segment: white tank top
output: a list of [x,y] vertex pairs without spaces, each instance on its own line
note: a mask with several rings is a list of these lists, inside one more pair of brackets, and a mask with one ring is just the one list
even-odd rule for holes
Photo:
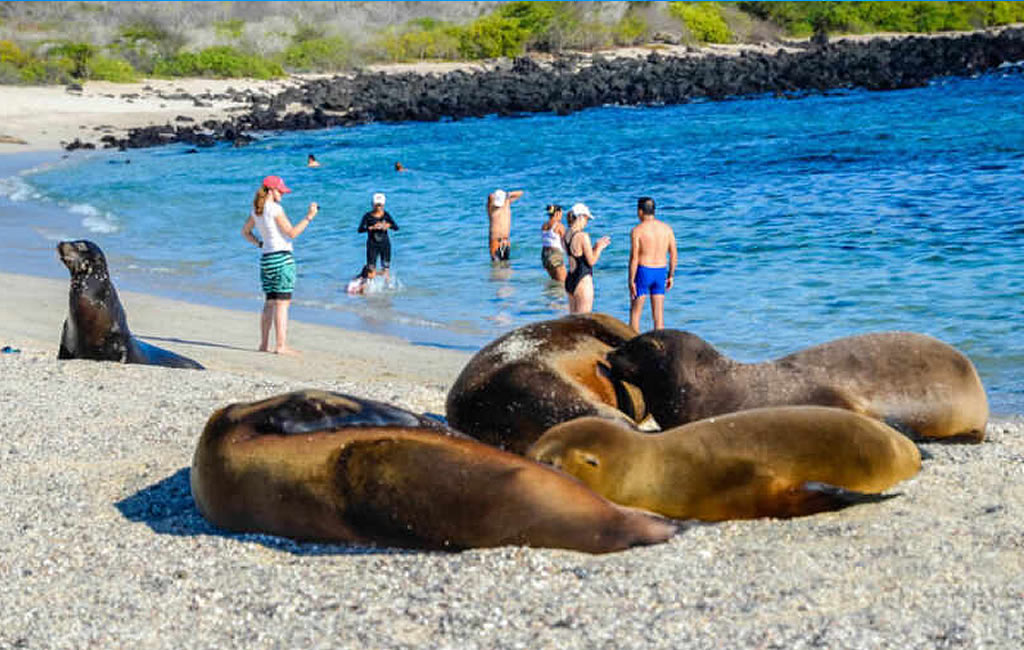
[[564,250],[561,238],[552,228],[547,230],[542,230],[542,247],[553,248],[559,250]]
[[265,203],[263,213],[259,215],[253,214],[255,223],[263,241],[263,245],[261,249],[262,254],[266,254],[281,251],[293,251],[292,239],[281,232],[276,222],[276,217],[283,213],[282,206],[268,198]]

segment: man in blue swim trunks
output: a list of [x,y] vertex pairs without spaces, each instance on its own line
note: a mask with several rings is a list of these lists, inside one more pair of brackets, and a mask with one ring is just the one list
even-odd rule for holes
[[664,329],[664,303],[665,291],[671,288],[677,263],[677,252],[675,236],[671,227],[655,218],[655,201],[649,197],[640,197],[637,204],[637,213],[640,223],[632,229],[629,267],[630,313],[630,326],[639,333],[640,319],[646,297],[650,294],[654,329]]

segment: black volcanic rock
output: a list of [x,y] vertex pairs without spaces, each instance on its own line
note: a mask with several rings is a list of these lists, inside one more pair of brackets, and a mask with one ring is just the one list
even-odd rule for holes
[[[363,73],[306,81],[302,86],[290,87],[273,96],[229,90],[225,95],[182,96],[203,106],[203,100],[232,99],[250,102],[251,110],[230,120],[204,122],[201,130],[190,126],[133,128],[124,140],[103,140],[106,147],[133,148],[181,141],[207,147],[215,142],[248,142],[247,131],[304,130],[370,122],[429,121],[493,115],[511,116],[550,111],[559,115],[606,104],[637,105],[677,104],[701,99],[720,100],[763,94],[785,97],[856,88],[881,91],[922,86],[935,77],[974,75],[1008,62],[1024,60],[1024,28],[964,35],[876,39],[866,42],[844,41],[818,42],[796,52],[780,50],[773,54],[745,52],[740,56],[666,57],[655,52],[643,59],[610,59],[597,55],[588,60],[578,55],[564,55],[545,65],[525,56],[482,72],[453,71],[442,75]],[[292,105],[304,106],[304,112],[284,113]],[[77,140],[68,149],[87,146]]]

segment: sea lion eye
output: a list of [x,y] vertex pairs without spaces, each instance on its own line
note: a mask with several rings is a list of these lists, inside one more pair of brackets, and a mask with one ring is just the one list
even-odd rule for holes
[[594,467],[598,467],[600,463],[598,459],[590,454],[584,456],[584,462]]

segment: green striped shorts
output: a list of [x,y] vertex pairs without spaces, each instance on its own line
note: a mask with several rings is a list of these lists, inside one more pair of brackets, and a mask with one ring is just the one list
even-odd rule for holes
[[270,298],[289,299],[294,288],[296,273],[296,268],[293,255],[290,251],[278,251],[262,255],[260,262],[260,273],[263,292]]

